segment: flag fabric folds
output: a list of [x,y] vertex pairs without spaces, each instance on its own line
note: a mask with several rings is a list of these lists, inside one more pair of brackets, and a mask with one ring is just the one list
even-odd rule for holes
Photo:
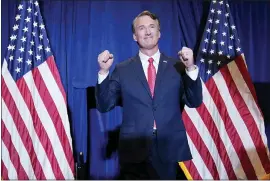
[[69,121],[67,111],[67,105],[66,96],[48,39],[40,11],[38,1],[22,1],[18,7],[10,40],[5,58],[2,65],[2,70],[1,79],[2,83],[1,88],[2,92],[1,96],[2,100],[1,134],[2,156],[1,160],[2,172],[2,179],[17,179],[21,180],[28,179],[74,179],[74,163]]
[[258,104],[255,92],[245,61],[243,52],[233,19],[230,13],[229,5],[227,1],[217,1],[213,0],[210,5],[210,9],[204,33],[197,56],[196,61],[203,86],[203,104],[197,109],[185,107],[183,113],[183,118],[187,132],[188,139],[191,150],[193,156],[192,160],[179,163],[189,179],[257,179],[262,177],[270,172],[269,151],[267,147],[267,139],[265,133],[264,120]]

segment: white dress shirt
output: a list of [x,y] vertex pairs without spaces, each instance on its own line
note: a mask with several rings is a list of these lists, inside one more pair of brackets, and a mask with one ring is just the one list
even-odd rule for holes
[[[146,79],[148,79],[147,72],[147,71],[149,64],[148,60],[150,57],[144,54],[140,51],[139,50],[139,55],[142,65],[145,75]],[[160,57],[160,52],[159,50],[152,56],[151,56],[154,60],[154,62],[153,63],[157,74],[158,68]],[[185,70],[187,75],[193,80],[196,80],[198,75],[198,67],[195,65],[196,68],[194,70],[190,71]],[[98,84],[102,83],[102,81],[109,75],[109,71],[107,74],[98,74]]]

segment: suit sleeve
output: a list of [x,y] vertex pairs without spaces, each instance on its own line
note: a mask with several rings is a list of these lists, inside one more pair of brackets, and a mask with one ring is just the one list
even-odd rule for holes
[[187,106],[191,108],[195,108],[200,106],[202,102],[202,86],[201,81],[199,75],[196,80],[192,80],[188,75],[184,74],[182,78],[182,87],[184,87],[182,98]]
[[121,90],[119,74],[117,66],[116,66],[114,70],[111,75],[112,76],[107,76],[105,80],[101,81],[103,82],[99,84],[97,82],[95,90],[96,105],[98,110],[103,113],[112,110],[116,105],[119,99],[121,94]]

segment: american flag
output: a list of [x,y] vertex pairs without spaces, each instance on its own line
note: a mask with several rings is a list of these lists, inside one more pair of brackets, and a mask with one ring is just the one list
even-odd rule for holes
[[1,172],[3,179],[18,179],[22,180],[27,179],[74,179],[74,163],[69,121],[67,113],[67,108],[66,95],[61,82],[59,73],[53,57],[40,11],[38,1],[22,1],[18,7],[15,22],[5,58],[2,65],[2,107],[1,128],[2,134],[1,139],[2,143]]
[[203,103],[199,108],[193,109],[185,107],[183,113],[183,118],[187,131],[187,135],[193,158],[192,160],[179,163],[188,178],[197,180],[204,179],[258,179],[270,173],[270,169],[269,152],[267,146],[267,139],[265,133],[264,120],[258,104],[253,85],[247,69],[240,42],[233,19],[230,13],[229,5],[227,1],[211,1],[210,10],[202,40],[200,46],[196,61],[203,86]]

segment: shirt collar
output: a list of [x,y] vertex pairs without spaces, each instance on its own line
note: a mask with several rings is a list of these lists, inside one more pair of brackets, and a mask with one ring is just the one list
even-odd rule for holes
[[[144,64],[148,63],[148,60],[150,57],[144,54],[140,51],[139,52],[139,56],[141,60],[142,64]],[[152,56],[151,56],[154,60],[155,63],[158,64],[160,59],[160,51],[159,50]]]

